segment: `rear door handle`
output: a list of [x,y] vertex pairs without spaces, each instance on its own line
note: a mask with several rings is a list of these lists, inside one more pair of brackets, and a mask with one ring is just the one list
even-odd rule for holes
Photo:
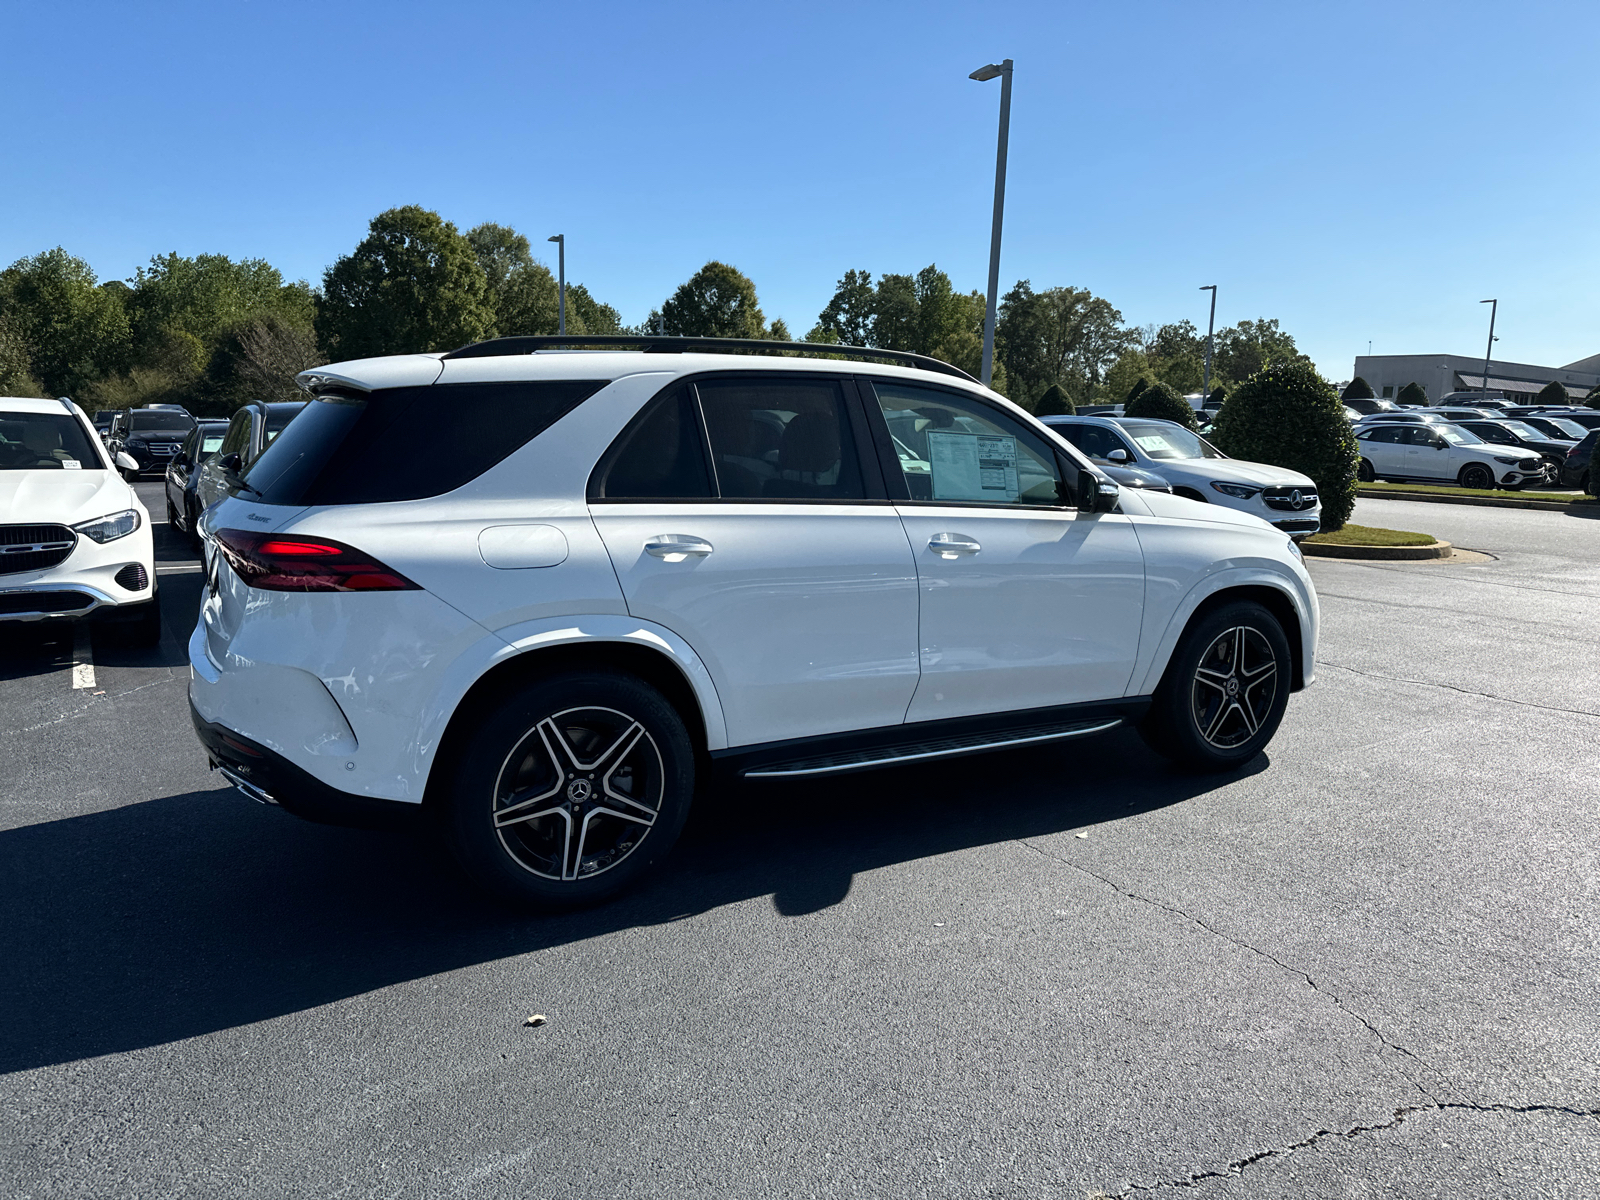
[[704,558],[713,552],[714,548],[710,543],[691,535],[673,534],[663,534],[652,538],[644,543],[645,552],[666,562],[681,562],[688,558]]
[[961,556],[976,554],[981,550],[981,544],[967,536],[953,533],[939,533],[932,536],[928,543],[929,548],[944,558],[952,560]]

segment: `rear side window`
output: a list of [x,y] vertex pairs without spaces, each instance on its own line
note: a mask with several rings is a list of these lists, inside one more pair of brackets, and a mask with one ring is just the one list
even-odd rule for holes
[[442,495],[466,484],[512,454],[604,386],[608,380],[561,380],[455,384],[386,389],[359,396],[319,397],[301,410],[246,473],[245,480],[270,504],[325,505],[403,501]]
[[790,499],[859,500],[865,497],[858,456],[842,392],[837,380],[781,378],[705,380],[697,386],[722,499]]
[[655,401],[639,421],[624,434],[596,486],[591,486],[590,499],[603,500],[711,499],[714,494],[704,455],[699,421],[692,391],[686,387]]

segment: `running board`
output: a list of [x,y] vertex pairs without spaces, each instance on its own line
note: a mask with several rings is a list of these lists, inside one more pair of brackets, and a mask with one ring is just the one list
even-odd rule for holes
[[1106,731],[1124,723],[1119,718],[1041,725],[935,739],[893,747],[881,747],[752,767],[740,772],[746,778],[781,778],[842,773],[1052,742]]

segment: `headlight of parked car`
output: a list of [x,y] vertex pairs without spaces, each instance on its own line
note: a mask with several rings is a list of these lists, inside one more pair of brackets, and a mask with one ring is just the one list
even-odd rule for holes
[[93,520],[81,523],[73,527],[76,531],[85,535],[102,544],[127,536],[139,528],[140,518],[137,510],[129,509]]
[[1216,481],[1212,481],[1210,487],[1222,493],[1240,499],[1251,499],[1257,495],[1263,490],[1261,487]]
[[1522,459],[1512,457],[1495,456],[1495,461],[1502,464],[1509,465],[1517,465]]

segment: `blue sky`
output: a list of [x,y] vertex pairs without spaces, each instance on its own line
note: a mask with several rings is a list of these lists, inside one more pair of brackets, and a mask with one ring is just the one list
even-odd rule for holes
[[1219,284],[1218,323],[1276,316],[1330,378],[1347,379],[1356,353],[1480,352],[1486,337],[1486,296],[1500,298],[1498,357],[1555,365],[1600,352],[1600,138],[1600,3],[1216,3],[618,4],[269,2],[24,4],[13,0],[0,13],[7,67],[0,79],[0,265],[58,244],[87,259],[102,279],[126,277],[157,252],[258,257],[314,284],[381,209],[412,202],[436,209],[463,229],[493,219],[530,235],[567,234],[569,274],[636,323],[709,257],[731,262],[755,280],[765,311],[804,333],[848,267],[909,273],[936,261],[963,290],[985,286],[999,84],[968,81],[970,70],[1009,55],[1017,63],[1001,282],[1087,286],[1137,324],[1206,317],[1203,283]]

